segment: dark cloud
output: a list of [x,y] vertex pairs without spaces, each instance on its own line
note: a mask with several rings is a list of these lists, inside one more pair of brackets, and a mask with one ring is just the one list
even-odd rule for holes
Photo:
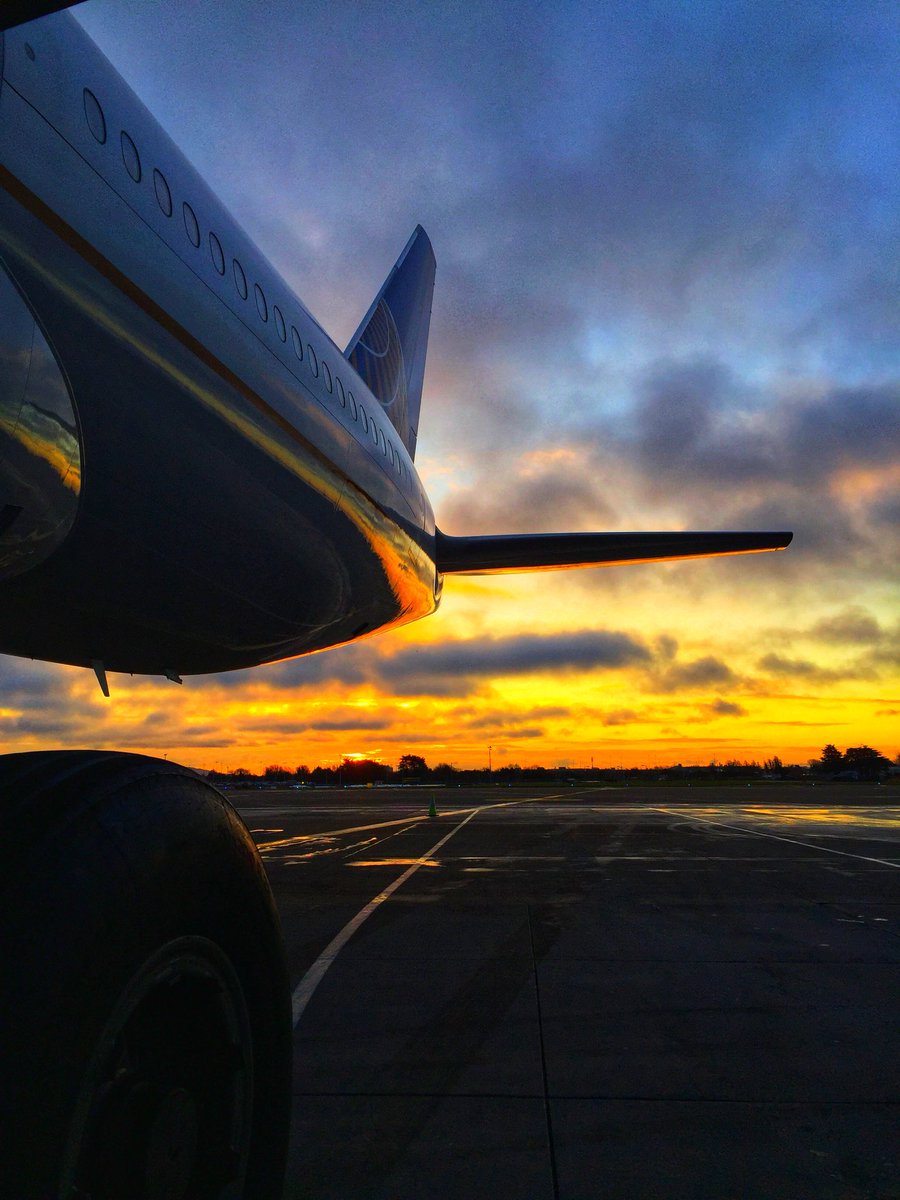
[[642,642],[625,633],[610,631],[582,631],[572,633],[545,635],[523,635],[501,639],[471,639],[404,649],[383,660],[379,669],[381,678],[386,682],[412,678],[419,680],[463,676],[476,679],[550,671],[594,670],[615,669],[648,661],[651,653]]
[[670,635],[659,635],[654,642],[654,647],[658,656],[662,661],[667,662],[673,661],[678,651],[678,643],[676,639]]
[[[153,17],[106,0],[93,0],[78,13],[163,121],[329,324],[339,317],[345,334],[365,308],[416,220],[424,220],[438,247],[435,364],[473,362],[492,371],[482,394],[493,395],[506,366],[573,360],[573,336],[598,326],[628,332],[649,321],[648,341],[693,339],[711,345],[725,328],[735,349],[776,352],[787,358],[824,344],[832,357],[892,342],[896,296],[890,272],[897,231],[897,150],[889,122],[898,25],[887,4],[845,7],[838,23],[820,6],[708,5],[701,11],[624,4],[431,8],[404,3],[345,11],[322,3],[268,5],[264,17],[245,0],[205,7],[202,16],[173,1],[155,6]],[[457,399],[490,418],[482,396],[466,386]],[[538,398],[520,394],[518,411]]]
[[757,664],[758,668],[772,675],[805,680],[812,682],[830,683],[859,677],[859,673],[853,669],[839,670],[824,668],[809,660],[801,659],[790,659],[774,653],[770,653],[762,657]]
[[900,528],[900,490],[896,490],[891,493],[875,500],[871,508],[872,516],[880,526],[895,529]]
[[271,716],[249,717],[240,719],[239,727],[242,735],[257,734],[265,735],[266,740],[276,737],[289,737],[308,732],[327,732],[380,731],[387,729],[391,723],[387,717],[366,717],[353,713],[342,716],[338,710],[332,717],[320,720],[305,719],[302,715],[295,718],[278,719]]
[[628,708],[613,710],[601,715],[600,719],[605,726],[617,726],[630,724],[640,719],[639,714],[633,710]]
[[[795,580],[812,566],[820,572],[833,571],[836,565],[867,578],[890,574],[900,552],[899,527],[884,520],[883,492],[877,484],[880,472],[890,471],[900,439],[900,384],[834,389],[812,400],[787,394],[761,405],[759,396],[743,396],[732,374],[713,361],[659,365],[645,387],[637,407],[637,431],[631,443],[647,495],[656,502],[676,495],[685,525],[743,529],[793,529],[795,538],[786,556],[770,557],[752,568],[770,577]],[[876,486],[856,492],[852,480],[876,480]],[[742,564],[729,569],[744,571]]]
[[[392,652],[385,650],[385,642],[368,642],[342,647],[324,654],[311,655],[261,669],[258,681],[281,691],[302,691],[330,684],[353,686],[369,684],[398,695],[464,696],[496,677],[555,671],[613,670],[650,661],[651,651],[638,639],[621,631],[586,630],[554,635],[524,635],[508,638],[475,638],[404,647]],[[249,679],[238,672],[191,680],[201,687],[234,686]],[[556,714],[555,708],[533,710],[532,719]],[[292,728],[326,728],[310,723]]]
[[743,716],[747,715],[747,710],[741,705],[735,702],[718,698],[707,707],[710,713],[717,716]]
[[602,529],[616,526],[616,519],[605,495],[604,480],[596,472],[591,462],[573,462],[574,455],[562,453],[559,461],[553,461],[535,471],[522,472],[520,463],[513,464],[510,470],[496,469],[491,473],[490,484],[485,480],[464,492],[452,493],[442,504],[439,512],[441,529],[450,534],[553,531],[558,530]]
[[710,479],[734,478],[735,463],[740,463],[739,478],[750,470],[757,475],[761,472],[757,454],[751,455],[746,444],[742,447],[733,435],[721,437],[716,428],[721,411],[728,411],[734,401],[736,388],[730,372],[721,364],[713,360],[657,364],[650,372],[637,401],[636,412],[635,450],[651,481],[668,481],[674,476],[690,480],[690,486],[702,486]]
[[818,400],[792,405],[785,410],[783,435],[787,460],[786,478],[803,481],[823,478],[842,467],[856,472],[861,468],[891,464],[896,460],[896,448],[900,439],[900,380],[883,383],[835,388]]
[[146,714],[142,720],[142,725],[147,728],[156,727],[167,724],[171,719],[171,715],[161,710],[156,710]]
[[0,696],[6,704],[20,706],[44,705],[67,693],[72,680],[81,674],[74,669],[0,654]]
[[[715,578],[752,572],[752,577],[795,582],[813,570],[823,577],[839,566],[862,580],[893,575],[900,557],[900,522],[895,522],[884,495],[900,438],[900,383],[831,391],[811,399],[793,393],[764,397],[755,389],[748,391],[719,360],[657,363],[638,392],[633,431],[584,429],[573,444],[550,443],[537,470],[535,454],[522,451],[512,458],[487,461],[466,489],[458,486],[438,507],[441,525],[454,533],[623,527],[619,512],[638,502],[678,514],[683,528],[792,529],[795,537],[787,554],[715,565]],[[584,585],[606,590],[616,582],[593,571]]]
[[56,710],[39,716],[26,711],[17,716],[0,718],[0,737],[13,744],[27,745],[35,738],[48,747],[77,747],[90,744],[150,751],[160,755],[172,746],[188,746],[196,748],[222,748],[238,744],[241,739],[236,733],[225,731],[218,725],[181,723],[178,714],[173,714],[167,722],[148,722],[140,715],[131,720],[118,718],[114,710],[97,718],[96,714],[86,713],[70,702],[68,711]]
[[900,432],[900,381],[854,387],[837,387],[812,399],[791,396],[773,397],[762,407],[760,396],[744,392],[735,374],[716,359],[660,362],[650,372],[640,392],[636,412],[635,450],[650,480],[683,479],[689,490],[706,491],[713,486],[782,483],[793,486],[828,482],[838,469],[856,470],[893,463]]
[[332,683],[354,686],[367,682],[372,676],[381,653],[377,645],[367,642],[336,647],[326,653],[317,653],[261,667],[250,675],[244,670],[190,678],[191,686],[211,688],[243,688],[251,681],[257,681],[265,687],[290,690]]
[[863,607],[856,605],[849,607],[830,617],[824,618],[815,623],[810,630],[810,636],[818,640],[829,643],[876,644],[882,640],[883,632],[877,620]]
[[663,692],[672,692],[736,684],[738,679],[733,670],[719,658],[709,655],[685,663],[673,662],[651,676],[654,689]]
[[469,731],[484,730],[503,730],[506,737],[506,730],[520,726],[522,722],[568,716],[571,710],[557,706],[543,706],[514,712],[509,709],[494,709],[465,720],[464,727]]
[[378,731],[388,729],[392,723],[388,720],[383,718],[349,718],[311,722],[301,728],[320,732],[335,731],[339,732],[350,731]]

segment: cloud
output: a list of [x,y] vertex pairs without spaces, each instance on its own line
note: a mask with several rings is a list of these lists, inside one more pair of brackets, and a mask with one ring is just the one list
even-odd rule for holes
[[61,699],[65,701],[70,682],[81,674],[74,669],[7,656],[0,655],[0,695],[5,706],[28,707],[46,707]]
[[689,525],[708,524],[711,511],[719,528],[793,529],[795,536],[788,553],[753,566],[772,577],[795,578],[812,566],[829,573],[837,562],[866,576],[888,575],[900,549],[898,527],[885,520],[885,498],[895,483],[895,448],[900,440],[900,381],[847,387],[834,385],[816,396],[803,389],[750,387],[717,360],[658,363],[645,382],[636,402],[636,429],[631,444],[637,471],[634,486],[658,505],[673,497],[680,519]]
[[[795,22],[778,21],[779,37],[773,41],[771,14],[745,8],[730,27],[713,16],[703,27],[630,13],[625,36],[614,6],[588,30],[576,21],[578,47],[566,43],[563,30],[543,30],[548,46],[562,55],[556,79],[581,79],[570,61],[590,55],[590,78],[607,80],[565,103],[565,125],[543,130],[545,141],[521,145],[518,159],[509,154],[510,142],[497,146],[497,169],[454,210],[453,241],[484,246],[497,266],[493,280],[465,290],[497,302],[492,310],[476,311],[488,345],[504,345],[495,312],[507,312],[507,330],[516,320],[531,341],[530,298],[542,294],[552,341],[558,311],[568,305],[610,323],[637,314],[675,330],[701,318],[701,295],[717,297],[717,324],[745,330],[749,342],[772,344],[787,320],[796,339],[811,323],[790,316],[802,307],[801,275],[813,276],[821,289],[816,307],[820,322],[850,323],[844,288],[887,308],[885,260],[854,229],[854,203],[871,215],[875,241],[887,252],[892,221],[880,207],[878,176],[856,171],[849,177],[839,141],[854,132],[848,109],[835,128],[834,77],[854,95],[878,86],[860,48],[886,63],[883,48],[871,44],[873,29],[863,30],[849,73],[845,44],[815,16]],[[859,240],[861,255],[854,265],[835,261],[824,235],[837,227],[841,237]],[[560,94],[551,88],[548,103],[529,114],[538,136]],[[669,46],[665,73],[659,70],[659,38]],[[571,315],[559,322],[571,330]]]
[[382,652],[377,644],[366,641],[334,648],[326,653],[316,653],[262,667],[250,674],[244,670],[192,678],[192,685],[209,688],[241,689],[251,683],[282,690],[294,690],[333,683],[350,687],[367,683],[377,672],[377,664]]
[[832,616],[821,619],[810,628],[810,636],[825,643],[877,644],[883,638],[883,631],[875,618],[863,606],[853,605]]
[[610,711],[602,715],[601,720],[603,725],[613,727],[621,725],[630,724],[640,719],[638,713],[631,709],[624,708]]
[[535,452],[529,452],[485,470],[470,487],[452,493],[442,502],[439,513],[441,529],[449,533],[487,533],[595,529],[615,527],[616,518],[605,494],[606,481],[591,455],[559,447],[555,457],[548,456],[534,465]]
[[[372,686],[397,696],[426,694],[443,697],[464,696],[495,678],[547,672],[614,670],[651,661],[651,651],[638,637],[619,631],[585,630],[554,634],[523,634],[506,638],[451,639],[434,643],[405,645],[397,650],[386,650],[386,643],[368,641],[321,654],[311,655],[268,667],[249,676],[233,672],[191,680],[201,688],[256,686],[297,693],[327,685],[338,687]],[[556,714],[555,708],[534,709],[534,717]]]
[[648,661],[651,653],[641,641],[628,634],[614,631],[580,631],[548,635],[526,634],[507,638],[458,640],[434,645],[408,647],[384,659],[379,665],[380,679],[387,683],[452,679],[459,676],[474,680],[551,671],[569,671],[612,670]]
[[743,716],[747,715],[747,711],[743,706],[738,703],[718,698],[713,702],[707,706],[708,710],[712,715],[719,716]]
[[836,670],[822,667],[811,661],[802,659],[790,659],[774,653],[769,653],[761,658],[757,664],[758,668],[772,675],[794,678],[823,683],[830,683],[849,678],[857,677],[853,670]]
[[776,482],[795,485],[827,481],[841,468],[853,471],[893,463],[900,430],[900,382],[894,381],[850,387],[832,386],[822,394],[811,396],[789,390],[768,396],[745,384],[720,359],[708,357],[689,360],[661,360],[649,370],[637,396],[635,451],[650,479],[664,481],[677,477],[685,481],[689,490],[703,493],[726,484],[733,489]]
[[565,717],[570,715],[570,710],[560,706],[541,706],[537,707],[527,707],[518,711],[507,709],[492,709],[478,716],[462,720],[461,724],[468,731],[484,730],[503,730],[505,735],[507,730],[521,726],[522,722]]
[[[547,448],[557,454],[530,470],[534,450],[486,441],[437,506],[439,523],[450,532],[517,532],[562,529],[685,528],[792,529],[795,537],[787,554],[766,556],[753,562],[753,578],[795,582],[813,569],[820,575],[832,574],[836,563],[861,579],[889,578],[900,555],[900,522],[893,521],[896,445],[900,443],[900,380],[852,387],[747,382],[717,357],[656,361],[621,392],[625,406],[615,418],[593,411],[581,415],[579,428],[559,429]],[[722,577],[749,571],[745,561],[715,565]],[[593,571],[583,585],[607,590],[615,581]]]
[[348,731],[385,730],[391,728],[391,721],[385,718],[349,718],[309,722],[300,728],[319,732],[332,731]]
[[654,673],[651,678],[654,691],[671,692],[737,684],[738,678],[734,672],[725,662],[713,655],[707,655],[691,661],[682,663],[675,662]]
[[[500,704],[492,680],[514,679],[517,694],[585,673],[619,672],[607,724],[641,720],[641,689],[688,693],[692,711],[729,718],[730,691],[806,682],[787,717],[804,717],[822,682],[887,674],[894,644],[881,605],[900,556],[897,483],[896,246],[900,240],[900,162],[893,124],[898,24],[889,4],[843,6],[839,22],[821,5],[570,5],[479,6],[393,6],[387,39],[381,9],[362,6],[348,22],[335,5],[274,0],[246,38],[248,0],[200,7],[163,0],[151,7],[96,0],[75,11],[326,328],[343,345],[419,219],[433,237],[438,263],[419,453],[448,473],[436,479],[435,512],[450,533],[579,528],[794,528],[788,554],[534,580],[499,625],[449,588],[443,645],[389,637],[262,669],[193,680],[160,699],[135,681],[114,682],[114,704],[102,708],[79,672],[0,664],[7,736],[110,743],[114,738],[212,738],[210,712],[228,711],[220,738],[341,734],[352,722],[395,721],[392,710],[354,717],[339,708],[353,691],[432,698],[428,720],[449,741],[455,697],[472,697],[470,721],[490,721]],[[522,707],[511,727],[557,729],[561,719]],[[759,625],[779,621],[806,647],[763,638]],[[745,622],[737,638],[717,619],[734,609]],[[856,655],[844,670],[824,656],[834,646]],[[577,738],[605,718],[574,715]],[[765,679],[745,679],[745,661],[758,660]],[[313,694],[337,712],[302,707]],[[602,622],[602,643],[582,642]]]

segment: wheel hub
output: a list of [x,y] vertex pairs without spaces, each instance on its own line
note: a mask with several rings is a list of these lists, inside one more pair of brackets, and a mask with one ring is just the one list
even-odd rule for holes
[[198,1142],[198,1119],[196,1102],[187,1088],[174,1088],[164,1096],[155,1111],[148,1131],[146,1147],[146,1200],[183,1200],[194,1172]]

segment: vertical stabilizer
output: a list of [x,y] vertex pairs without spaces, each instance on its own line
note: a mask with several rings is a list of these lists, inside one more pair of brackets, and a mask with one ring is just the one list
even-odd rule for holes
[[436,264],[431,244],[423,228],[418,225],[413,234],[346,349],[344,354],[378,400],[414,459],[415,454]]

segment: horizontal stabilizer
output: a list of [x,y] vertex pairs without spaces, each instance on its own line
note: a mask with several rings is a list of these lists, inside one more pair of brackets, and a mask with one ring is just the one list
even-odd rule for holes
[[423,228],[417,227],[343,354],[377,398],[413,459],[415,455],[435,274],[435,259],[431,244]]
[[784,549],[792,539],[791,532],[691,532],[571,533],[482,536],[450,536],[436,530],[436,566],[443,574],[481,574],[558,569],[750,553]]

